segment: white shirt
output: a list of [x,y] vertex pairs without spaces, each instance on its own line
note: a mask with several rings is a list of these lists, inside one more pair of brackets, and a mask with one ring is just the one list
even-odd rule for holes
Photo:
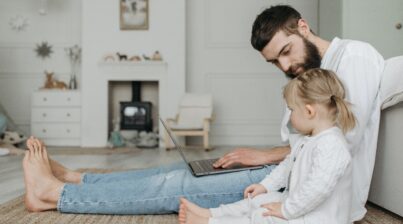
[[[282,211],[283,215],[293,224],[299,223],[322,224],[345,224],[349,223],[350,215],[351,181],[352,183],[350,162],[351,158],[347,143],[341,130],[337,127],[332,127],[312,137],[299,135],[287,158],[278,165],[261,183],[267,189],[269,194],[276,191],[285,186],[288,186],[289,192],[285,191],[284,194],[288,194],[283,202]],[[288,176],[290,175],[289,187],[288,185]]]
[[[353,104],[352,109],[358,123],[356,127],[346,135],[347,141],[353,157],[352,162],[352,169],[353,185],[351,221],[359,220],[363,218],[366,212],[365,205],[368,195],[375,160],[380,116],[380,107],[379,90],[381,78],[385,63],[383,57],[370,45],[364,42],[334,38],[326,52],[322,60],[321,68],[328,69],[335,72],[344,85],[346,92],[346,99]],[[282,127],[281,131],[283,140],[293,144],[293,136],[289,129],[289,118],[290,112],[288,109],[283,118]]]

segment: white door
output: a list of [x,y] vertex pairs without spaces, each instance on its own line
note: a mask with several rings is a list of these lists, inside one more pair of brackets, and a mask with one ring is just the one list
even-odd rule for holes
[[212,145],[268,145],[280,143],[280,123],[284,109],[282,94],[282,88],[286,81],[283,73],[272,65],[268,64],[257,51],[253,49],[250,43],[250,35],[253,22],[259,13],[269,6],[283,3],[291,5],[301,12],[311,25],[312,29],[316,31],[318,26],[318,0],[292,0],[286,1],[236,0],[189,0],[187,5],[187,92],[212,92],[214,101],[214,110],[216,117],[212,127]]
[[393,56],[403,55],[403,0],[388,0],[384,1],[374,0],[344,0],[343,9],[344,16],[343,19],[343,25],[344,29],[343,36],[344,38],[355,39],[365,41],[370,43],[383,55],[385,59],[389,58]]

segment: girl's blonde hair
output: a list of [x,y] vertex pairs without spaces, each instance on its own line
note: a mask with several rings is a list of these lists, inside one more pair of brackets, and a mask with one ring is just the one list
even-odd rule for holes
[[330,119],[341,128],[344,133],[355,127],[356,120],[353,114],[349,108],[351,104],[345,100],[345,91],[343,85],[334,72],[323,69],[311,69],[291,80],[284,88],[283,95],[287,102],[294,105],[298,105],[298,100],[302,100],[303,104],[321,104],[326,106],[329,111]]

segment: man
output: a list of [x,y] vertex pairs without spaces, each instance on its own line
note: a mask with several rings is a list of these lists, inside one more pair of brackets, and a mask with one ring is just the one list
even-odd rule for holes
[[[345,86],[348,100],[353,104],[353,110],[359,125],[352,131],[346,134],[353,157],[353,192],[351,221],[355,221],[364,217],[366,211],[364,206],[367,200],[374,163],[377,143],[378,130],[380,115],[380,103],[378,92],[384,65],[384,59],[375,49],[368,44],[356,41],[335,39],[331,42],[326,41],[312,33],[307,23],[296,10],[288,6],[276,6],[266,10],[257,17],[253,26],[251,42],[254,48],[259,51],[267,61],[273,63],[289,77],[293,77],[310,68],[319,67],[335,71]],[[253,166],[256,162],[248,158],[265,157],[252,150],[243,149],[230,153],[222,158],[217,165],[226,166],[235,163],[240,163]],[[282,134],[283,140],[289,140],[292,145],[292,135],[287,127],[289,119],[289,111],[287,111],[282,123]],[[275,158],[280,160],[289,153],[289,147],[285,147],[274,150],[277,157],[273,157],[273,151],[266,152],[265,158]]]
[[[237,172],[196,178],[192,176],[183,164],[131,172],[107,174],[82,174],[70,171],[54,161],[47,159],[46,150],[36,139],[29,139],[30,150],[23,162],[27,190],[26,203],[29,210],[38,211],[57,208],[60,212],[81,213],[125,214],[150,214],[176,212],[178,208],[179,197],[183,196],[203,207],[216,207],[220,204],[234,202],[243,198],[244,189],[251,184],[259,182],[272,170],[271,165],[259,170]],[[268,62],[273,63],[289,76],[293,77],[310,68],[321,67],[335,71],[343,82],[347,91],[348,100],[354,104],[353,109],[358,120],[358,128],[349,133],[348,139],[354,158],[354,194],[359,197],[353,198],[353,220],[361,219],[365,213],[364,205],[366,200],[373,167],[379,119],[379,110],[378,89],[384,60],[370,45],[361,42],[342,40],[335,38],[331,43],[320,38],[311,32],[307,23],[296,10],[288,6],[276,6],[265,10],[257,18],[253,26],[251,42],[254,48],[258,50]],[[245,148],[236,150],[222,157],[214,166],[226,168],[234,164],[253,165],[263,165],[277,163],[285,158],[290,153],[290,145],[263,151]],[[282,137],[293,145],[293,134],[287,128],[289,114],[286,113],[283,120]],[[48,184],[39,185],[39,182]]]

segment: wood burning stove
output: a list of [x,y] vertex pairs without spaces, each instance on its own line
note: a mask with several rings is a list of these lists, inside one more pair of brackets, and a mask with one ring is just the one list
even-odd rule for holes
[[124,130],[132,130],[145,131],[149,132],[152,131],[152,102],[141,102],[141,82],[133,81],[132,84],[132,101],[128,102],[120,102],[120,106],[121,120],[120,128]]

